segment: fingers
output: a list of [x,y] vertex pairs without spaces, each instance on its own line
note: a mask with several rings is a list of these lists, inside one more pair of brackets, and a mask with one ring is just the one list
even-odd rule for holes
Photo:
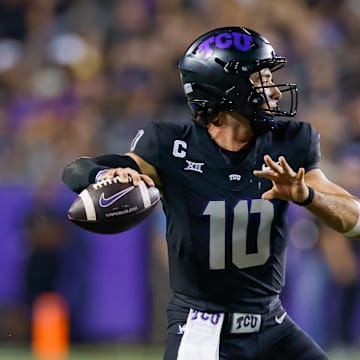
[[264,157],[264,161],[267,166],[276,173],[282,174],[284,173],[284,169],[282,167],[280,163],[277,163],[274,161],[272,159],[269,155],[265,155]]
[[131,182],[136,186],[139,184],[140,180],[140,175],[136,170],[129,168],[120,168],[118,172],[118,176],[120,177],[120,181],[124,183]]
[[288,173],[289,175],[294,176],[296,175],[295,171],[293,170],[287,162],[284,156],[280,156],[279,159],[280,166],[284,169],[284,171]]
[[297,174],[290,166],[287,162],[284,156],[280,156],[277,163],[268,155],[264,155],[264,161],[266,166],[261,170],[254,170],[253,175],[263,178],[272,179],[272,180],[285,175],[287,177],[296,178]]
[[140,175],[141,180],[142,180],[149,186],[155,186],[155,184],[153,180],[148,176],[143,174]]
[[274,198],[275,196],[273,189],[270,190],[265,192],[264,192],[261,197],[264,200],[270,200]]
[[128,168],[118,168],[110,169],[103,173],[99,178],[99,180],[101,180],[110,179],[115,177],[119,177],[121,183],[128,183],[132,182],[134,186],[138,186],[141,180],[142,180],[149,186],[153,186],[155,185],[153,180],[148,176],[143,174],[138,173],[137,171],[131,168],[127,167]]
[[133,170],[129,168],[112,168],[101,174],[101,175],[98,180],[112,179],[110,178],[119,177],[121,183],[127,183],[132,181],[132,175],[131,173]]
[[264,164],[261,170],[256,170],[252,173],[257,177],[264,178],[272,182],[272,188],[262,194],[262,199],[267,200],[275,199],[275,198],[287,201],[294,201],[301,202],[299,199],[307,198],[306,192],[308,191],[306,185],[304,176],[306,170],[302,167],[295,172],[291,166],[287,162],[284,156],[279,156],[277,163],[268,155],[264,155]]
[[305,169],[301,167],[300,169],[299,167],[298,173],[296,175],[296,180],[300,182],[304,179],[305,173]]
[[273,178],[276,176],[276,173],[270,170],[254,170],[253,173],[256,176],[260,178],[272,179]]
[[98,174],[97,177],[97,181],[105,180],[105,179],[109,178],[113,178],[114,176],[114,170],[116,169],[110,169],[105,171],[103,170],[102,169],[101,174],[98,178]]

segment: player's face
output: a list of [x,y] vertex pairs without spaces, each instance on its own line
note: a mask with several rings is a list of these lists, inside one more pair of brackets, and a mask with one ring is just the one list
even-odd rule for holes
[[265,68],[261,70],[254,73],[250,75],[250,80],[253,84],[257,91],[265,94],[267,101],[261,105],[265,109],[269,109],[274,110],[278,109],[278,102],[281,98],[281,93],[279,89],[274,85],[273,81],[272,74],[269,68]]

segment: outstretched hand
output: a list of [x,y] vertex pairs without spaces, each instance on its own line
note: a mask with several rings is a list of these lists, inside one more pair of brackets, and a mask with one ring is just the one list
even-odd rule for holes
[[309,197],[309,191],[304,179],[305,171],[303,167],[299,168],[296,172],[292,169],[283,156],[278,157],[278,162],[276,162],[268,155],[264,155],[264,160],[267,167],[261,170],[254,170],[253,175],[270,180],[271,180],[273,185],[271,189],[262,194],[262,199],[266,200],[275,199],[279,199],[287,201],[303,202]]

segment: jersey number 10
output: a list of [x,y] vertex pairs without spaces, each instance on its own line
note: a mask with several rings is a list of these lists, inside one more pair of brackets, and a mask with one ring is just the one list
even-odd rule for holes
[[[239,269],[262,265],[267,261],[270,255],[270,237],[272,221],[274,216],[274,210],[273,205],[270,201],[259,199],[252,199],[248,207],[248,200],[240,200],[233,209],[233,215],[234,217],[233,226],[231,230],[232,262]],[[209,265],[210,269],[215,270],[225,269],[225,247],[226,211],[226,205],[225,201],[210,201],[202,215],[210,215],[210,234],[209,257]],[[256,233],[258,237],[249,240],[257,242],[257,252],[248,254],[247,249],[249,216],[256,213],[260,213],[260,219]]]

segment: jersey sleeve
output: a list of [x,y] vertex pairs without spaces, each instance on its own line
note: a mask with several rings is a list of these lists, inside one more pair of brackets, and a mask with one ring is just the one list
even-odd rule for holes
[[310,133],[309,140],[308,155],[305,160],[303,166],[306,172],[319,167],[319,162],[321,157],[320,144],[320,135],[310,124],[309,126],[309,131]]
[[130,151],[137,155],[150,164],[156,168],[160,167],[159,166],[159,139],[155,122],[149,122],[144,129],[140,129],[135,136],[132,141],[130,147]]
[[282,120],[276,122],[277,127],[275,131],[273,147],[278,147],[282,152],[286,154],[289,163],[293,169],[298,169],[302,166],[305,170],[305,172],[318,168],[321,155],[320,152],[320,140],[319,133],[312,127],[310,123],[302,121],[280,121]]

